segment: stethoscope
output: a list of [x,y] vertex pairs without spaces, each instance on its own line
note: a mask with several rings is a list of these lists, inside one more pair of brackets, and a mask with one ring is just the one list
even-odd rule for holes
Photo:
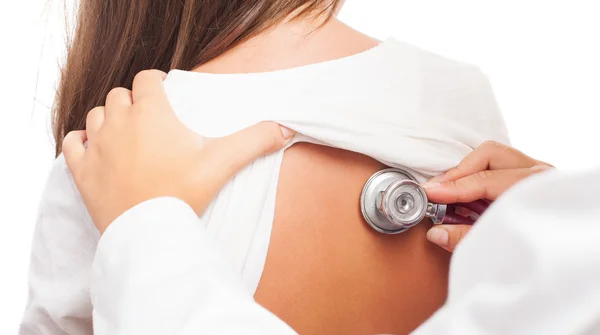
[[[386,234],[397,234],[402,233],[415,226],[427,216],[435,224],[472,224],[487,208],[490,204],[484,200],[480,200],[470,203],[464,203],[447,205],[429,202],[425,191],[411,174],[404,170],[395,168],[389,168],[380,171],[371,176],[364,186],[360,197],[361,209],[364,219],[376,231]],[[459,215],[455,210],[460,207],[466,209],[470,212],[470,216]]]

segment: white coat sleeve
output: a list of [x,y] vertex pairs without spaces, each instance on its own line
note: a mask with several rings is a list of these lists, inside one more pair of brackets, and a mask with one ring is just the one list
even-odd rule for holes
[[597,192],[600,188],[600,169],[584,173],[568,173],[555,171],[530,178],[506,193],[490,208],[461,243],[453,256],[450,272],[449,297],[444,307],[416,331],[414,335],[473,334],[523,335],[538,334],[600,334],[600,209]]
[[91,269],[99,234],[90,217],[72,179],[62,154],[55,161],[47,182],[38,211],[31,252],[29,272],[29,298],[19,331],[19,335],[92,335],[92,306],[89,294],[89,285]]
[[256,303],[244,287],[239,277],[222,257],[217,245],[208,236],[195,213],[185,202],[172,198],[158,198],[141,203],[125,212],[111,224],[100,239],[93,267],[91,294],[94,307],[94,331],[95,335],[159,334],[296,334],[289,326]]

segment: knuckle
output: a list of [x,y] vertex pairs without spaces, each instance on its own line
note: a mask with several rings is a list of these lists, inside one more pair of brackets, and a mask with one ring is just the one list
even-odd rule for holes
[[475,150],[481,151],[487,153],[487,155],[494,155],[501,152],[509,150],[513,149],[512,148],[496,141],[490,140],[488,140],[484,142]]
[[153,75],[153,70],[143,70],[141,71],[135,75],[134,79],[134,83],[136,81],[144,80],[148,78]]
[[108,106],[109,102],[115,101],[118,101],[121,97],[127,94],[129,90],[123,87],[116,87],[112,89],[111,89],[107,95],[106,99],[106,103]]
[[458,166],[456,167],[450,168],[450,169],[446,171],[447,176],[448,175],[452,175],[456,174],[460,172],[460,168]]
[[77,130],[73,130],[66,134],[64,138],[63,139],[63,151],[69,151],[71,147],[75,144],[79,136],[78,133],[82,131]]
[[118,93],[118,88],[116,87],[117,88],[112,88],[108,93],[106,97],[106,98],[107,103],[108,101],[113,100]]
[[490,179],[494,177],[495,173],[493,170],[484,170],[475,174],[475,177],[480,181],[485,181]]
[[95,115],[103,112],[103,108],[98,106],[89,111],[86,117],[86,124],[90,122],[90,121],[97,116]]
[[70,152],[71,143],[73,135],[73,131],[71,131],[64,136],[62,145],[62,149],[63,153],[65,156],[69,156]]
[[500,143],[493,140],[486,140],[478,147],[481,148],[496,148],[504,146]]
[[279,125],[268,122],[264,122],[266,123],[262,123],[258,129],[262,135],[265,139],[265,148],[264,148],[267,152],[271,152],[275,151],[279,149],[283,146],[284,140]]
[[280,137],[275,134],[271,133],[271,134],[269,137],[269,143],[267,147],[267,148],[269,152],[274,151],[278,149],[280,144]]
[[500,144],[501,146],[500,148],[503,153],[507,153],[507,155],[512,155],[516,157],[525,158],[530,161],[533,160],[520,151],[513,147]]
[[459,166],[454,167],[450,169],[444,174],[447,177],[444,179],[452,178],[456,178],[457,176],[461,176],[463,173],[463,165],[462,167],[459,163]]
[[147,69],[141,71],[137,74],[136,74],[134,78],[134,82],[139,81],[143,81],[159,76],[163,76],[164,72],[154,69]]
[[98,106],[96,107],[95,107],[88,112],[88,117],[91,114],[99,113],[102,109],[102,107]]
[[284,145],[285,140],[284,142],[283,134],[282,134],[280,126],[276,124],[270,124],[270,132],[273,139],[273,149],[276,150],[280,148]]
[[510,147],[503,144],[499,142],[498,142],[490,140],[483,142],[477,149],[484,152],[488,153],[488,155],[494,155],[494,153],[497,153],[512,149]]
[[449,180],[444,182],[443,183],[443,184],[445,187],[453,189],[459,187],[459,182],[461,182],[461,180]]
[[72,139],[74,135],[74,132],[76,131],[70,131],[64,136],[63,140],[63,144],[65,143],[69,143]]

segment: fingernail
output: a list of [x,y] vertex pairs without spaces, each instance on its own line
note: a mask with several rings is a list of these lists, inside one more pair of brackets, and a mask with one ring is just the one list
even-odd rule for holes
[[442,228],[435,227],[430,229],[427,233],[426,238],[431,242],[439,246],[443,247],[447,247],[448,245],[449,236],[447,231],[446,230]]
[[289,139],[293,138],[295,136],[296,132],[286,127],[282,126],[280,126],[282,134],[283,134],[284,139],[288,140]]
[[531,166],[531,170],[536,173],[542,172],[548,170],[554,169],[554,167],[545,165],[536,165],[532,167]]
[[425,189],[429,189],[439,187],[441,184],[438,182],[433,182],[429,181],[422,184],[420,185]]
[[427,182],[431,183],[434,183],[442,181],[443,178],[445,174],[441,174],[441,175],[436,176],[432,178]]

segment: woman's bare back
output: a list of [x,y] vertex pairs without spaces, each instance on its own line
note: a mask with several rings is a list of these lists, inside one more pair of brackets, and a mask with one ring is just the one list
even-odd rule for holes
[[255,297],[257,301],[287,322],[301,334],[361,334],[384,333],[404,334],[410,332],[442,305],[446,297],[449,254],[427,242],[425,236],[429,223],[425,222],[403,234],[392,236],[375,233],[363,221],[359,206],[359,196],[364,182],[383,165],[365,156],[351,152],[310,144],[297,144],[286,151],[280,175],[274,224],[265,268]]

